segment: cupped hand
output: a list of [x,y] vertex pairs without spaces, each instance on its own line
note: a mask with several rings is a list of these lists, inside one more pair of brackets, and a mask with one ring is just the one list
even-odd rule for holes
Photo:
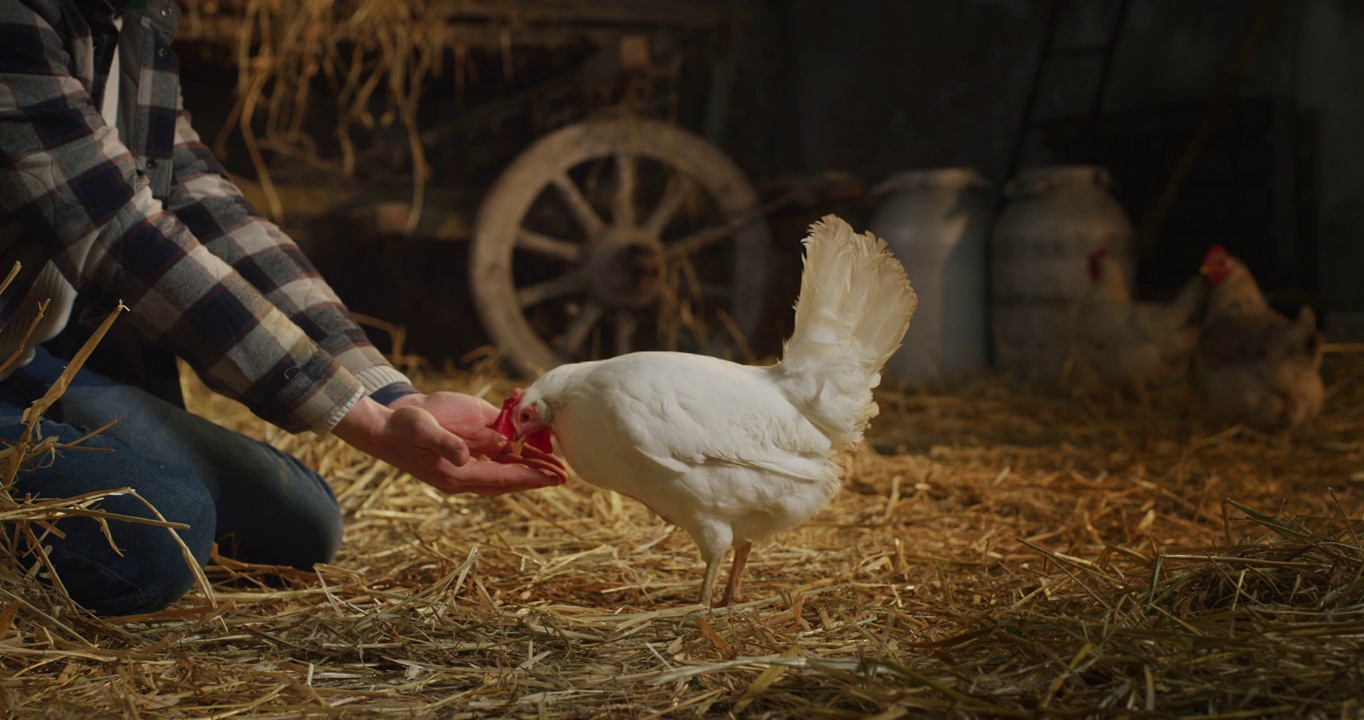
[[415,407],[429,412],[443,428],[460,437],[474,456],[496,457],[504,453],[509,444],[509,440],[488,426],[498,417],[499,409],[483,399],[466,394],[451,392],[437,392],[428,394],[417,393],[403,396],[391,402],[388,407],[395,410],[410,407]]
[[[469,492],[484,495],[496,495],[564,484],[567,476],[562,462],[556,456],[533,452],[523,457],[509,455],[505,439],[498,443],[492,459],[474,458],[469,443],[445,427],[429,410],[412,403],[397,408],[385,407],[366,396],[360,400],[332,431],[343,441],[376,458],[384,461],[444,492],[453,493]],[[458,401],[442,405],[448,411],[457,406],[469,407],[468,402]],[[481,449],[487,446],[485,440],[476,438],[475,445]]]
[[490,459],[475,459],[464,465],[450,470],[443,481],[428,483],[448,493],[470,492],[481,495],[491,496],[544,487],[563,485],[567,480],[567,472],[562,460],[555,455],[543,453],[532,448],[523,448],[522,455],[503,454]]

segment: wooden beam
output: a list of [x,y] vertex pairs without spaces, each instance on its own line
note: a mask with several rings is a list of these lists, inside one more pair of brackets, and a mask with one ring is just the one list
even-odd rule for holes
[[[566,0],[540,0],[534,3],[508,3],[497,0],[466,0],[436,18],[444,23],[444,31],[436,35],[449,46],[501,49],[508,44],[515,46],[553,47],[588,40],[598,44],[614,43],[624,34],[647,34],[651,31],[714,28],[740,17],[728,8],[675,0],[611,0],[592,2],[574,2]],[[180,41],[236,44],[245,13],[233,7],[226,12],[204,13],[192,2],[184,14],[177,36]]]

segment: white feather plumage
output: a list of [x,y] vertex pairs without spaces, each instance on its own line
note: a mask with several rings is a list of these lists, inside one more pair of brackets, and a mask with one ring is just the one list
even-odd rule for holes
[[633,497],[687,532],[697,543],[707,568],[701,601],[710,601],[719,561],[730,547],[738,547],[725,598],[736,593],[750,544],[790,528],[817,514],[837,493],[840,483],[836,454],[857,444],[877,408],[870,391],[880,382],[880,369],[899,345],[917,302],[902,266],[887,252],[885,243],[870,234],[856,235],[844,221],[829,215],[814,226],[805,243],[807,253],[792,338],[786,343],[782,362],[769,367],[752,367],[704,356],[666,352],[639,352],[605,360],[560,366],[541,377],[526,392],[520,406],[546,407],[546,418],[570,467],[585,481]]

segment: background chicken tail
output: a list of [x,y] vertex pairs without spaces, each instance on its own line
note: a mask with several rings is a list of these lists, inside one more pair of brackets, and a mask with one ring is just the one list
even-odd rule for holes
[[1186,281],[1176,296],[1168,305],[1170,312],[1172,328],[1180,328],[1193,324],[1201,323],[1205,308],[1208,292],[1208,284],[1202,276],[1196,275]]
[[781,386],[810,419],[840,448],[860,442],[865,426],[878,410],[870,391],[880,383],[880,370],[901,343],[918,300],[899,261],[887,249],[886,242],[869,233],[858,235],[839,217],[831,215],[814,224],[805,242],[806,256],[793,333],[785,347],[782,362],[773,369]]
[[1316,315],[1310,307],[1303,307],[1295,321],[1282,327],[1281,331],[1275,333],[1270,339],[1267,356],[1272,365],[1295,355],[1302,355],[1311,358],[1319,358],[1322,352],[1322,336],[1316,327]]

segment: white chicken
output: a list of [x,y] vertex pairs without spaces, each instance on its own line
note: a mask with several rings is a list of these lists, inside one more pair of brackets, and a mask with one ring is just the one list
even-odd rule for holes
[[1134,394],[1149,406],[1149,390],[1173,383],[1184,376],[1197,347],[1200,332],[1198,316],[1207,294],[1207,286],[1202,277],[1192,277],[1168,304],[1134,302],[1121,266],[1103,248],[1088,257],[1089,272],[1093,285],[1074,307],[1073,334],[1077,359],[1107,387]]
[[806,256],[793,333],[778,364],[762,367],[743,365],[711,357],[675,352],[644,352],[557,367],[508,399],[495,426],[509,437],[545,449],[552,433],[569,465],[587,482],[636,499],[694,538],[706,567],[699,602],[710,604],[722,558],[732,546],[736,550],[721,605],[738,600],[742,575],[753,543],[794,527],[818,513],[835,497],[841,485],[839,454],[859,444],[869,420],[879,412],[872,395],[885,362],[899,346],[918,301],[903,268],[875,235],[857,235],[842,219],[826,215],[805,241]]

